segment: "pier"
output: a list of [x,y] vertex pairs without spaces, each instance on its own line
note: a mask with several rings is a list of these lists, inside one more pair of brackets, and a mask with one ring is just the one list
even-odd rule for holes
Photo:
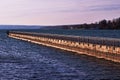
[[103,58],[107,60],[110,60],[116,62],[120,62],[120,39],[112,38],[108,38],[92,37],[78,36],[64,35],[52,34],[40,33],[24,32],[19,32],[12,31],[8,33],[8,36],[12,38],[18,39],[30,42],[38,44],[52,47],[65,50],[74,52],[79,54],[83,54],[96,57],[97,58]]

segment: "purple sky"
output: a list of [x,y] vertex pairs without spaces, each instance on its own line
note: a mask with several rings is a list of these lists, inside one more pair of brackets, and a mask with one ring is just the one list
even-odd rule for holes
[[4,24],[21,25],[55,25],[72,24],[89,23],[98,21],[104,19],[111,19],[120,17],[120,0],[0,0],[0,24]]

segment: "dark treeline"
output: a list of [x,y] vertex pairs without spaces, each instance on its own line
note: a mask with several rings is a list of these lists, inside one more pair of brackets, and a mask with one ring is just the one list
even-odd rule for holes
[[60,27],[64,29],[120,29],[120,18],[116,18],[118,19],[109,20],[105,20],[105,19],[98,22],[89,24],[85,23],[85,24],[71,25],[66,25],[58,26],[56,27]]

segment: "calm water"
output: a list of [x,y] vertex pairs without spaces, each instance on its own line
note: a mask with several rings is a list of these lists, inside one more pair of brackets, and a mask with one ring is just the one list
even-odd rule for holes
[[120,30],[79,30],[75,29],[77,30],[62,29],[41,29],[39,30],[27,30],[25,31],[34,32],[47,33],[58,34],[67,35],[71,35],[84,36],[88,36],[99,37],[103,37],[116,38],[120,38]]
[[120,64],[109,61],[102,59],[97,59],[93,57],[89,57],[84,55],[78,55],[74,53],[60,50],[35,44],[30,43],[23,41],[17,40],[10,38],[9,39],[5,33],[6,32],[0,32],[0,80],[92,80],[109,79],[113,80],[114,79],[120,79]]

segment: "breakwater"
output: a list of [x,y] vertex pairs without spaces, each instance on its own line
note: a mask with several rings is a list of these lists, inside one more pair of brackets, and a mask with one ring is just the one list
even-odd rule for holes
[[60,35],[54,34],[50,34],[38,33],[22,32],[9,32],[8,35],[10,37],[18,39],[23,40],[34,43],[43,45],[57,48],[69,51],[75,52],[80,54],[84,54],[97,57],[98,58],[102,58],[116,62],[120,62],[120,39],[108,38],[92,37],[75,36]]

